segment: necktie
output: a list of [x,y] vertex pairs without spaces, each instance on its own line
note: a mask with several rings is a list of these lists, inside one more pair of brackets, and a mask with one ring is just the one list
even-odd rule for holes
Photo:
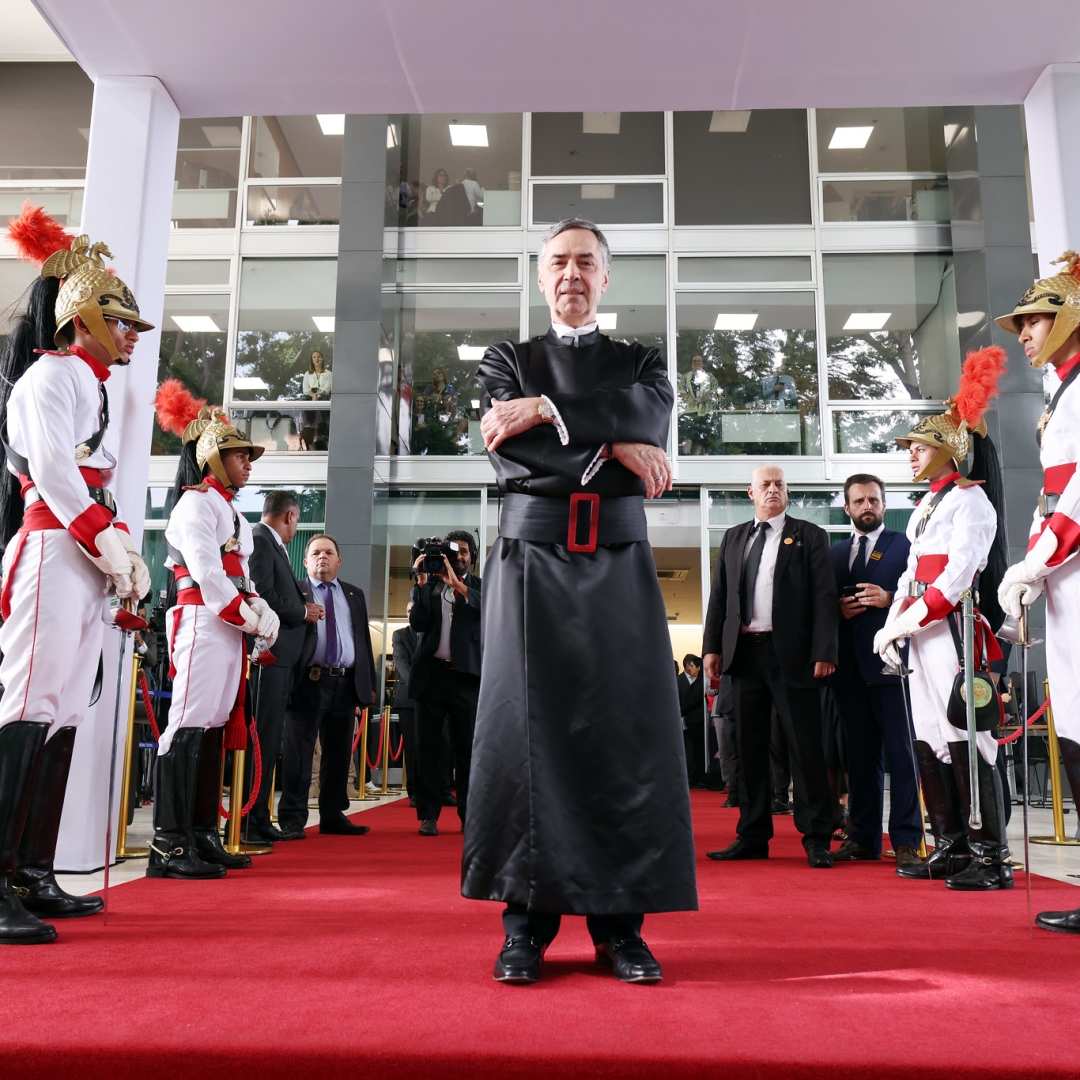
[[851,568],[851,582],[858,585],[864,577],[866,568],[866,558],[867,536],[863,533],[859,538],[856,556]]
[[339,661],[339,652],[334,601],[334,591],[331,583],[323,582],[320,586],[323,592],[325,612],[326,650],[326,666],[331,667],[337,666]]
[[741,620],[744,625],[748,625],[753,621],[754,607],[754,596],[757,576],[769,526],[766,522],[758,522],[755,526],[756,534],[748,555],[747,561],[743,570],[743,576],[740,588],[740,604]]

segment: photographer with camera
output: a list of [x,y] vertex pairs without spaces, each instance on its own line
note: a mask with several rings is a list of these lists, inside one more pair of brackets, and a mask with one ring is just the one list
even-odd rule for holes
[[420,767],[416,779],[416,806],[420,835],[438,836],[438,819],[443,805],[439,765],[443,719],[448,716],[454,754],[458,816],[464,826],[474,727],[479,692],[480,660],[481,579],[469,571],[476,557],[476,540],[466,531],[451,531],[444,540],[420,539],[414,547],[420,552],[412,567],[417,580],[411,596],[410,626],[420,635],[407,688],[415,703]]

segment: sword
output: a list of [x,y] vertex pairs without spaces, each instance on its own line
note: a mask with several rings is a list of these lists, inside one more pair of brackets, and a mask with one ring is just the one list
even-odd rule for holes
[[1018,642],[1021,652],[1021,669],[1022,691],[1020,699],[1023,707],[1018,708],[1018,715],[1021,728],[1023,783],[1023,839],[1029,937],[1033,935],[1031,886],[1031,868],[1029,844],[1029,793],[1028,735],[1027,725],[1030,712],[1028,700],[1028,652],[1033,643],[1030,634],[1029,611],[1027,607],[1022,607],[1018,623]]
[[981,813],[978,777],[978,755],[974,683],[975,668],[974,653],[974,600],[972,590],[968,589],[961,595],[964,629],[964,672],[965,706],[968,741],[970,806],[969,823],[973,830],[981,829]]

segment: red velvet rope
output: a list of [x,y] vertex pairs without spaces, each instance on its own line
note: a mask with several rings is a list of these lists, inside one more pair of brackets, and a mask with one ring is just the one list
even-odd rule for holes
[[161,734],[157,723],[152,704],[150,691],[147,678],[144,671],[140,668],[138,679],[139,679],[139,687],[142,694],[143,701],[148,720],[155,742],[160,742]]
[[1017,740],[1027,727],[1031,726],[1045,714],[1051,703],[1048,697],[1043,704],[1027,721],[1026,726],[1018,727],[1017,731],[1010,735],[996,740],[999,745],[1009,744]]
[[[246,816],[252,807],[259,793],[261,785],[262,768],[261,749],[254,716],[250,723],[249,729],[252,742],[253,754],[253,774],[252,789],[248,799],[241,809],[241,817]],[[227,820],[232,816],[225,809],[223,803],[219,803],[219,811],[221,816]]]
[[373,771],[377,771],[381,767],[383,748],[383,743],[382,732],[380,728],[380,736],[378,744],[378,751],[376,761],[372,763],[367,747],[365,747],[365,756],[368,767]]
[[390,758],[391,761],[397,761],[401,758],[403,747],[403,734],[399,739],[398,748],[396,752],[391,753]]
[[368,714],[366,709],[362,715],[353,739],[351,752],[355,753],[359,744],[361,736],[364,730],[364,714]]

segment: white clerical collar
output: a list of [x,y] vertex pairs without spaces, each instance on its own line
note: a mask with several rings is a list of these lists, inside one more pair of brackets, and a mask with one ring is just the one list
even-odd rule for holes
[[581,337],[589,335],[598,329],[598,322],[595,321],[582,327],[574,328],[552,323],[552,330],[557,337],[564,338],[570,337],[574,339],[575,345]]

